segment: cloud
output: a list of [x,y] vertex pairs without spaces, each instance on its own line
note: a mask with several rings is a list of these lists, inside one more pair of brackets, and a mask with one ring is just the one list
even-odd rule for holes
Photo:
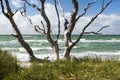
[[13,5],[18,8],[22,6],[22,1],[20,0],[12,0],[12,5]]
[[[111,26],[107,28],[102,31],[103,34],[120,34],[120,15],[111,14],[109,15],[101,14],[89,27],[87,30],[88,31],[97,31],[101,27],[106,25],[110,25]],[[22,17],[19,12],[14,16],[14,18],[20,30],[23,34],[37,34],[34,30],[34,29],[29,23],[27,19]],[[50,20],[52,29],[51,29],[53,33],[57,33],[57,18],[54,6],[51,4],[47,3],[46,5],[45,3],[45,10]],[[2,15],[0,15],[0,16],[2,20],[0,20],[0,34],[9,34],[13,33],[13,30],[11,25],[7,19]],[[76,25],[75,29],[73,33],[75,34],[79,34],[83,28],[90,20],[92,16],[85,16],[81,18],[80,18],[76,24]],[[40,27],[42,26],[40,22],[40,21],[44,19],[38,14],[30,16],[29,16],[31,19],[34,25],[40,25]],[[61,34],[65,34],[63,33],[64,27],[64,20],[61,15]],[[69,12],[65,12],[65,17],[68,19],[70,19],[71,13]],[[43,20],[44,24],[46,23]]]
[[[19,12],[15,14],[17,15],[14,16],[14,19],[16,23],[22,34],[36,34],[36,31],[35,33],[34,29],[29,23],[27,19],[21,16]],[[15,32],[13,28],[12,27],[11,23],[9,21],[4,15],[0,14],[0,19],[1,17],[0,24],[0,34],[14,34]]]

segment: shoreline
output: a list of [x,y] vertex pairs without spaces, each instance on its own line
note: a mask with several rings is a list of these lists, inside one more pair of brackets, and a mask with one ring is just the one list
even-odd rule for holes
[[[94,58],[97,57],[102,59],[102,60],[106,59],[110,59],[113,58],[114,59],[115,58],[120,60],[120,51],[115,53],[111,52],[98,52],[100,53],[96,52],[82,53],[71,53],[71,57],[83,58],[86,57]],[[16,57],[18,61],[23,62],[29,62],[29,55],[27,53],[23,54],[17,53],[12,53],[12,55]],[[36,54],[34,55],[38,58],[44,59],[45,57],[49,57],[48,60],[53,61],[56,59],[56,55],[54,54]],[[63,54],[60,54],[60,59],[63,59]]]

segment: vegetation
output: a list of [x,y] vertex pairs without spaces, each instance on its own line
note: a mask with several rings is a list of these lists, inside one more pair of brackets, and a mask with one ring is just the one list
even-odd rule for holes
[[[72,34],[75,28],[76,23],[78,22],[79,18],[83,17],[91,6],[96,3],[96,0],[92,2],[88,2],[87,6],[85,7],[83,12],[82,14],[78,14],[79,10],[79,5],[78,0],[71,0],[73,7],[70,19],[69,21],[64,15],[64,12],[62,11],[63,14],[62,15],[65,21],[63,24],[64,24],[64,42],[65,46],[64,53],[64,58],[66,58],[66,60],[58,60],[59,58],[59,47],[58,42],[60,34],[60,17],[58,4],[60,4],[60,2],[55,2],[58,0],[54,0],[55,6],[55,10],[57,15],[58,21],[57,19],[58,25],[57,24],[58,30],[58,32],[55,39],[53,36],[53,34],[51,30],[52,29],[51,24],[46,12],[45,11],[45,0],[39,0],[41,4],[41,6],[39,7],[35,4],[28,3],[30,2],[26,0],[21,0],[25,2],[23,4],[24,6],[20,9],[16,9],[18,10],[14,11],[11,8],[8,0],[0,0],[0,2],[1,10],[5,17],[9,20],[12,25],[13,30],[14,28],[15,34],[12,34],[12,36],[16,37],[18,41],[21,45],[26,50],[30,57],[30,59],[36,61],[36,60],[43,61],[45,61],[35,57],[33,51],[29,45],[30,44],[26,43],[23,37],[21,32],[18,27],[16,22],[15,21],[14,16],[17,12],[18,11],[21,12],[21,15],[24,16],[29,19],[30,22],[34,27],[37,32],[41,33],[46,36],[46,38],[56,54],[57,61],[49,62],[45,62],[41,63],[37,62],[32,62],[30,67],[26,67],[20,68],[21,67],[17,65],[17,61],[16,58],[9,54],[8,51],[6,51],[0,50],[0,80],[119,80],[120,78],[120,74],[119,76],[120,70],[120,62],[117,60],[108,60],[102,61],[101,59],[97,58],[95,58],[91,59],[87,57],[88,58],[78,59],[68,60],[70,57],[70,53],[72,49],[80,40],[84,34],[91,34],[89,33],[97,34],[104,28],[108,27],[109,26],[105,26],[96,32],[86,32],[86,30],[96,19],[109,5],[113,0],[109,0],[108,2],[104,0],[101,1],[102,6],[100,10],[96,13],[84,27],[80,33],[78,37],[74,42],[72,39]],[[44,21],[41,21],[42,27],[41,27],[38,25],[33,25],[32,20],[27,17],[26,13],[27,9],[26,6],[29,6],[27,5],[31,6],[36,9],[42,14],[39,14],[43,17]]]
[[17,59],[10,54],[9,55],[8,51],[4,50],[0,50],[0,80],[1,80],[6,77],[10,74],[16,72],[17,70]]
[[31,63],[32,65],[30,67],[26,68],[27,67],[21,68],[17,66],[17,62],[16,58],[12,57],[7,51],[4,51],[0,50],[0,80],[119,80],[120,78],[120,74],[119,76],[120,70],[120,62],[117,60],[108,60],[102,61],[101,59],[97,58],[92,59],[87,57],[80,59],[77,62],[75,59],[71,61],[63,60],[55,61],[47,63],[49,62],[40,63],[36,62]]

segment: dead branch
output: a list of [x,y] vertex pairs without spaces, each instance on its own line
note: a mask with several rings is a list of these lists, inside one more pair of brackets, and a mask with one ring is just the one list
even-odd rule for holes
[[[54,45],[55,45],[54,41],[51,36],[51,25],[49,20],[45,12],[45,6],[44,8],[45,0],[40,0],[41,6],[40,8],[35,5],[33,7],[33,4],[30,4],[27,0],[23,0],[25,3],[39,11],[41,14],[41,15],[45,21],[46,23],[46,35],[48,40],[52,47],[54,43]],[[39,29],[39,28],[38,27],[38,29]],[[44,29],[45,29],[45,28],[44,27]]]
[[41,11],[39,7],[37,5],[29,3],[27,0],[21,0],[23,1],[29,5],[30,6],[38,10],[39,11]]
[[93,34],[98,35],[103,34],[99,32],[101,31],[105,28],[110,27],[110,25],[106,25],[108,26],[104,26],[100,28],[97,32],[92,31],[90,32],[84,32],[84,34]]
[[[64,23],[65,27],[66,30],[65,30],[66,35],[64,36],[65,38],[65,44],[66,46],[69,45],[69,42],[72,43],[71,36],[71,34],[74,29],[76,21],[75,22],[76,18],[76,17],[78,13],[78,8],[79,10],[78,5],[78,1],[76,0],[72,0],[73,8],[71,16],[70,21],[68,25],[66,24],[68,20],[65,18],[64,17],[65,21],[65,25]],[[68,29],[66,29],[66,28],[67,28]]]
[[45,32],[45,30],[40,28],[38,25],[35,25],[34,27],[36,32],[38,32],[42,34],[46,33]]
[[60,19],[58,10],[57,6],[58,2],[55,0],[54,0],[55,8],[58,20],[58,27],[57,40],[55,41],[58,41],[60,34]]
[[31,5],[28,1],[24,0],[22,1],[25,1],[24,6],[22,9],[24,10],[22,11],[20,11],[22,16],[28,19],[29,23],[34,27],[35,31],[39,33],[43,34],[47,33],[45,31],[45,29],[44,25],[42,21],[41,22],[43,29],[38,26],[39,25],[35,25],[31,22],[33,21],[26,15],[26,3],[30,5]]
[[[89,26],[92,22],[93,23],[94,20],[106,9],[113,0],[111,0],[105,5],[103,6],[105,7],[102,6],[101,10],[93,17],[92,18],[90,21],[89,23],[88,21],[88,23],[83,29],[78,38],[73,44],[74,45],[76,45],[79,41],[83,35],[85,31]],[[105,0],[103,0],[103,1],[104,1]]]
[[5,10],[3,5],[3,1],[1,0],[0,0],[2,11],[3,15],[4,14],[8,19],[9,17],[8,13],[5,12],[4,10]]
[[88,3],[86,7],[84,8],[84,12],[76,18],[76,21],[78,21],[80,17],[84,16],[89,8],[95,3],[97,2],[95,1]]
[[44,21],[41,21],[42,27],[43,25],[43,31],[45,35],[46,33],[45,26],[43,22]]
[[65,18],[64,17],[65,21],[64,26],[64,30],[66,30],[68,26],[69,23],[67,19]]
[[12,36],[18,38],[20,36],[13,34],[11,34]]
[[[24,46],[24,48],[28,53],[30,57],[31,60],[34,60],[39,59],[35,57],[32,50],[29,45],[29,44],[25,42],[23,37],[22,36],[21,32],[20,32],[18,27],[16,23],[15,22],[14,18],[13,17],[14,15],[12,11],[8,0],[5,0],[5,2],[3,5],[3,1],[2,3],[3,0],[0,0],[1,4],[2,10],[3,13],[10,22],[12,26],[16,33],[15,36],[13,33],[12,35],[17,38],[18,42],[20,43],[23,48]],[[4,6],[3,6],[5,3],[5,6],[7,9],[7,13],[4,12]],[[6,16],[6,14],[7,14],[7,15]]]
[[106,25],[108,26],[103,26],[102,28],[97,31],[97,33],[98,33],[104,29],[105,28],[110,27],[110,25]]
[[14,16],[13,11],[12,13],[11,9],[9,5],[9,1],[7,0],[5,0],[8,13],[8,15],[12,16],[10,17]]

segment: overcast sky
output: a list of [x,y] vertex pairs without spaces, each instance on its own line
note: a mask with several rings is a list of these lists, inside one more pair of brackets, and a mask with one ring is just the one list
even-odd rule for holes
[[[103,34],[120,34],[120,0],[114,0],[108,8],[96,19],[94,23],[93,22],[87,30],[88,31],[97,31],[101,27],[106,25],[110,25],[111,26],[107,28],[102,31]],[[88,11],[86,15],[79,19],[79,20],[76,25],[76,27],[73,33],[75,34],[79,34],[83,27],[90,21],[91,17],[92,17],[100,10],[101,6],[101,1],[103,0],[96,0],[96,4],[93,5]],[[29,23],[27,19],[21,16],[19,12],[14,16],[14,18],[20,30],[23,34],[36,34],[38,33],[34,31],[34,29]],[[51,21],[52,29],[53,33],[57,33],[57,19],[54,6],[53,0],[46,0],[45,9],[47,15]],[[0,35],[3,34],[13,34],[14,32],[10,23],[2,14],[1,9],[0,7]],[[41,25],[40,22],[42,19],[39,12],[34,9],[33,9],[30,7],[29,6],[27,11],[28,11],[27,15],[31,18],[34,25]],[[68,20],[70,18],[72,10],[72,5],[71,0],[61,0],[61,5],[64,11],[65,16]],[[19,8],[23,6],[23,5],[21,1],[19,0],[9,0],[10,2],[11,7],[14,12],[17,8]],[[79,4],[79,11],[78,15],[82,13],[84,8],[88,2],[93,1],[95,0],[78,0]],[[61,34],[63,34],[63,30],[64,26],[63,27],[64,19],[62,17],[62,11],[63,10],[59,9],[61,16]],[[28,0],[32,3],[34,3],[38,5],[40,4],[36,1],[38,0]],[[106,0],[104,1],[108,1],[110,0]]]

